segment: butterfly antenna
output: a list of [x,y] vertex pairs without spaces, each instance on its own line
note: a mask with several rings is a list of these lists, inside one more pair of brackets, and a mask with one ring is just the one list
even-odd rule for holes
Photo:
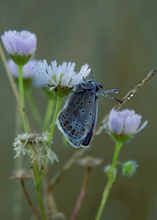
[[103,96],[106,97],[106,98],[114,100],[119,102],[120,103],[122,102],[118,99],[114,97],[108,96],[107,94]]
[[116,89],[109,89],[111,90],[105,90],[101,92],[103,93],[118,93],[118,90]]
[[101,96],[102,95],[107,98],[117,101],[120,103],[122,102],[118,99],[114,97],[110,96],[109,96],[105,93],[118,93],[118,90],[114,89],[110,89],[112,90],[106,90],[101,92]]

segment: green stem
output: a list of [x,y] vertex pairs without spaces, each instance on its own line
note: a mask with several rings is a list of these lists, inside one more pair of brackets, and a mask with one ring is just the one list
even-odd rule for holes
[[120,150],[122,146],[122,142],[118,142],[117,140],[116,145],[114,155],[112,162],[112,167],[113,169],[117,166],[116,165],[120,151]]
[[47,219],[46,216],[44,207],[43,203],[42,192],[42,188],[41,186],[42,182],[42,178],[43,174],[41,170],[39,173],[38,168],[38,166],[36,162],[34,162],[33,165],[32,169],[33,167],[34,181],[34,182],[36,190],[37,197],[38,203],[39,208],[42,219],[42,220],[46,220]]
[[[47,219],[46,216],[44,207],[43,202],[42,194],[42,190],[41,183],[42,185],[43,170],[39,171],[38,166],[36,162],[34,162],[33,165],[34,181],[36,189],[37,198],[40,211],[42,219],[42,220],[46,220]],[[55,126],[55,123],[60,109],[61,103],[62,98],[61,97],[57,97],[57,100],[56,107],[52,123],[50,129],[48,137],[48,140],[47,145],[50,146],[51,141]]]
[[28,133],[28,130],[26,120],[25,105],[24,89],[23,83],[22,70],[23,66],[19,65],[18,64],[18,68],[19,82],[20,96],[21,103],[22,113],[22,118],[24,129],[25,132]]
[[112,162],[111,169],[111,173],[108,173],[108,181],[103,193],[101,204],[100,204],[98,212],[96,218],[96,220],[100,220],[100,219],[102,215],[102,213],[105,207],[109,193],[113,183],[114,183],[116,175],[115,177],[115,171],[116,165],[118,158],[120,150],[122,146],[122,143],[117,141],[116,144],[115,150]]
[[57,96],[57,101],[55,110],[54,115],[50,129],[48,137],[47,145],[50,146],[51,141],[53,134],[54,130],[57,117],[60,110],[60,109],[62,98],[61,96]]
[[36,107],[35,103],[33,99],[32,93],[31,92],[31,88],[30,87],[26,87],[26,94],[28,102],[34,117],[38,124],[41,126],[42,122],[41,117],[37,108]]
[[52,116],[54,103],[54,98],[49,98],[48,101],[47,108],[45,116],[43,125],[43,129],[44,131],[47,130],[49,124]]
[[12,89],[13,93],[18,104],[19,107],[20,105],[20,97],[15,83],[12,76],[11,76],[10,72],[8,68],[7,61],[2,48],[0,44],[0,56],[2,60],[4,67],[6,71],[7,76]]
[[[4,68],[5,68],[8,79],[12,89],[14,95],[17,102],[18,106],[20,110],[21,116],[22,114],[22,110],[21,105],[20,96],[19,94],[15,83],[13,77],[12,77],[8,68],[7,61],[1,46],[0,44],[0,55],[2,59],[3,65],[4,63]],[[29,126],[28,119],[27,120],[27,124],[29,128]]]

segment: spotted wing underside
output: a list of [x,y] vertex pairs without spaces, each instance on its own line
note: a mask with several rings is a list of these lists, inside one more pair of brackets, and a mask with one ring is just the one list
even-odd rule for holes
[[81,146],[83,147],[87,147],[90,143],[95,127],[97,115],[97,95],[90,90],[87,90],[87,91],[75,93],[72,94],[67,102],[61,111],[58,117],[58,122],[59,128],[64,135],[71,144],[76,148]]

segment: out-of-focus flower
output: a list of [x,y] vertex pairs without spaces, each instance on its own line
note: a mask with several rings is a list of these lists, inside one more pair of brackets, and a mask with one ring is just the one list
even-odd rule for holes
[[[32,69],[33,65],[34,67],[35,61],[36,60],[31,60],[23,66],[22,73],[23,79],[26,79],[31,78],[35,75]],[[18,68],[16,64],[15,64],[13,60],[9,59],[8,62],[8,66],[11,74],[14,78],[18,78]]]
[[14,31],[9,30],[11,31],[4,32],[4,33],[1,37],[3,44],[6,50],[17,65],[22,65],[26,64],[33,54],[35,53],[36,49],[37,39],[35,34],[25,30],[18,32],[14,30]]
[[82,165],[80,166],[88,167],[92,167],[100,165],[102,163],[102,159],[101,158],[97,158],[88,156],[87,157],[79,159],[78,162],[78,164]]
[[130,177],[134,175],[135,174],[138,167],[138,165],[136,161],[130,160],[128,161],[124,163],[123,162],[122,169],[122,174],[128,177]]
[[13,171],[13,172],[10,176],[11,179],[23,179],[28,180],[32,178],[32,173],[31,172],[27,170],[21,170],[23,169],[17,171]]
[[132,136],[136,134],[140,131],[146,126],[148,122],[146,120],[140,127],[142,116],[138,114],[136,114],[134,110],[128,110],[128,109],[120,111],[115,111],[117,110],[112,109],[109,115],[108,121],[108,125],[109,133],[114,139],[118,141],[125,142],[129,140]]
[[78,73],[77,73],[74,71],[75,67],[75,63],[68,62],[64,62],[60,65],[57,66],[57,62],[53,60],[49,66],[46,60],[41,60],[43,61],[37,61],[34,66],[33,69],[35,73],[39,78],[45,85],[45,87],[47,87],[51,90],[55,89],[56,94],[57,92],[61,94],[59,95],[64,95],[64,92],[65,94],[67,89],[67,93],[69,93],[69,89],[73,88],[75,86],[81,82],[82,82],[84,78],[88,76],[91,71],[91,70],[87,64],[83,65]]

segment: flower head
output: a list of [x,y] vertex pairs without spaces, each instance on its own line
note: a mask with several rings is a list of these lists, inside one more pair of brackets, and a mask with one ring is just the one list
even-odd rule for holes
[[124,163],[123,162],[122,169],[122,174],[125,176],[130,177],[134,175],[135,174],[138,167],[138,165],[136,161],[130,160],[128,161]]
[[13,55],[14,54],[24,55],[27,56],[34,53],[36,49],[36,43],[37,41],[36,36],[35,34],[25,30],[18,32],[14,30],[15,31],[10,31],[4,32],[4,33],[1,37],[5,48],[8,53]]
[[17,65],[18,64],[23,65],[27,63],[31,56],[35,53],[37,41],[36,36],[35,34],[25,30],[18,32],[14,30],[15,31],[10,31],[4,32],[4,33],[1,37],[3,44],[6,50]]
[[65,92],[65,88],[70,89],[81,82],[82,82],[83,79],[88,76],[91,71],[91,70],[87,64],[83,65],[80,70],[78,74],[74,71],[75,67],[75,63],[68,62],[64,62],[60,65],[57,66],[57,62],[53,60],[49,66],[46,60],[42,60],[35,63],[35,65],[33,68],[33,69],[36,74],[45,85],[46,86],[51,90],[55,89],[56,93],[59,90],[62,94],[62,89],[64,88],[63,94]]
[[120,111],[115,111],[117,110],[112,109],[109,115],[108,121],[108,125],[109,131],[112,137],[117,140],[124,142],[130,139],[133,135],[138,133],[140,131],[146,126],[148,122],[146,121],[139,127],[141,123],[142,116],[138,114],[137,113],[136,115],[134,110],[128,110],[128,109]]
[[43,166],[47,164],[47,163],[51,163],[53,164],[55,160],[58,161],[58,157],[57,156],[47,145],[48,133],[46,132],[47,133],[37,134],[28,134],[26,133],[18,135],[13,144],[14,148],[14,149],[16,152],[15,158],[20,156],[22,153],[23,155],[27,154],[29,155],[32,161],[31,160],[32,164],[35,160],[37,161],[39,165]]
[[21,179],[28,180],[32,178],[32,173],[30,171],[26,170],[16,170],[15,172],[14,170],[10,177],[12,179]]
[[82,165],[80,166],[88,167],[92,167],[100,165],[102,163],[102,159],[88,156],[87,157],[79,159],[78,162],[78,164]]

